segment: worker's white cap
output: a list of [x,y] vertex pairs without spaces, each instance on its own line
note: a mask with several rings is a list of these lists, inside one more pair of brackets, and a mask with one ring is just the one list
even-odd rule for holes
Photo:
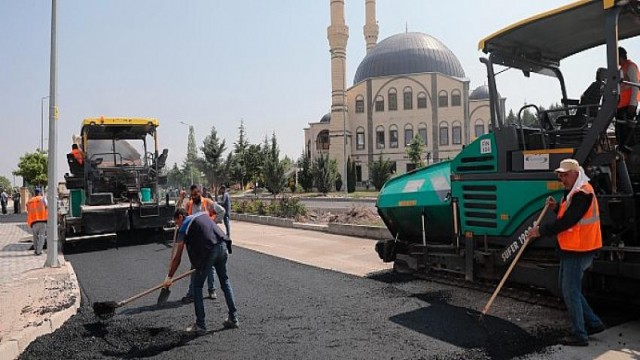
[[555,169],[556,174],[557,173],[565,173],[571,171],[579,171],[580,166],[576,159],[565,159],[561,161],[560,166],[559,168]]

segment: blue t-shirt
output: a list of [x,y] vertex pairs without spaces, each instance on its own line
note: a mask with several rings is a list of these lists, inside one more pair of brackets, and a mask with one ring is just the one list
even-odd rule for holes
[[178,231],[177,242],[184,241],[187,248],[188,255],[193,268],[200,269],[204,266],[207,259],[215,245],[225,240],[225,235],[215,223],[211,219],[205,211],[186,217],[182,225]]

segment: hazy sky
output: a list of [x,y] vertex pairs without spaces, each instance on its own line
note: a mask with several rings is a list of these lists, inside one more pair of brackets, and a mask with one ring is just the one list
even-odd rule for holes
[[[186,152],[188,128],[179,121],[195,125],[198,147],[214,125],[230,149],[237,136],[240,119],[244,119],[250,141],[255,143],[275,131],[282,153],[297,158],[304,147],[303,127],[318,120],[330,110],[330,55],[326,33],[329,22],[330,0],[230,1],[197,0],[185,1],[139,0],[58,0],[58,76],[57,99],[60,117],[58,124],[58,177],[68,170],[64,154],[69,150],[72,133],[79,133],[82,118],[102,115],[156,117],[160,122],[160,148],[170,148],[168,165],[182,162]],[[0,150],[0,174],[13,180],[12,174],[22,153],[35,151],[40,145],[41,98],[49,94],[50,0],[0,0]],[[380,30],[378,41],[405,30],[423,32],[439,39],[457,55],[473,88],[486,83],[486,74],[478,59],[483,54],[477,50],[478,40],[522,18],[566,4],[557,0],[465,0],[440,2],[419,0],[377,0],[377,14]],[[507,98],[507,109],[520,107],[524,102],[546,105],[559,100],[559,89],[553,81],[535,81],[524,86],[516,74],[504,74],[498,82],[499,92]],[[350,32],[347,50],[347,85],[351,86],[355,72],[365,53],[363,33],[365,0],[346,0],[346,19]],[[601,48],[575,56],[562,64],[570,97],[577,98],[595,76],[595,69],[606,62]],[[640,43],[632,40],[623,43],[632,59],[640,59]],[[45,148],[48,135],[45,102]]]

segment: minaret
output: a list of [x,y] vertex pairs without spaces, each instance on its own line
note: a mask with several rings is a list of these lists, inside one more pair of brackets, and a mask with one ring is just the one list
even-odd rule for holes
[[330,144],[329,157],[337,161],[338,169],[342,176],[343,183],[346,185],[347,178],[345,172],[345,165],[346,157],[351,154],[345,148],[345,137],[347,144],[349,141],[344,134],[349,127],[347,116],[346,79],[346,48],[348,37],[348,27],[345,23],[344,10],[344,0],[330,0],[331,23],[327,30],[331,56],[331,70],[332,92],[331,117],[329,133],[330,139]]
[[379,32],[379,27],[377,23],[376,16],[376,4],[375,0],[366,0],[366,6],[365,10],[366,14],[365,24],[363,28],[366,45],[367,53],[376,45]]

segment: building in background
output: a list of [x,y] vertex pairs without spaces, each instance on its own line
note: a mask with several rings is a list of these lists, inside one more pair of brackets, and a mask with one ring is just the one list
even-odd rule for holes
[[[358,67],[351,87],[346,88],[346,45],[348,37],[348,28],[344,21],[344,0],[331,0],[331,24],[328,29],[331,58],[332,92],[331,111],[304,129],[306,153],[312,158],[324,153],[337,161],[340,173],[344,172],[345,146],[347,156],[356,162],[356,180],[361,183],[369,179],[368,164],[380,156],[393,162],[395,173],[401,174],[413,169],[405,150],[415,135],[421,137],[426,146],[424,157],[426,164],[454,158],[462,147],[488,131],[490,118],[488,86],[484,85],[471,90],[469,79],[465,77],[464,69],[455,55],[446,45],[430,35],[418,32],[406,32],[391,36],[377,43],[378,27],[375,17],[375,0],[366,0],[366,22],[364,28],[367,54]],[[503,110],[506,101],[503,97],[500,104]]]

